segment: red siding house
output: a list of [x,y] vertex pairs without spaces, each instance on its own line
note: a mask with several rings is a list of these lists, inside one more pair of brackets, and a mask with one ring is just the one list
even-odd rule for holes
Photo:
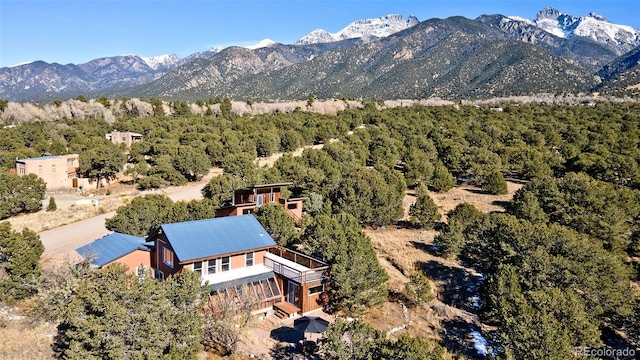
[[139,270],[145,271],[151,269],[151,253],[153,249],[153,245],[146,242],[144,238],[120,233],[114,232],[77,249],[75,251],[84,258],[89,258],[92,264],[98,267],[103,267],[115,263],[119,263],[127,266],[132,273],[138,274]]
[[328,269],[326,264],[306,256],[277,246],[275,242],[252,214],[161,225],[146,241],[154,243],[151,263],[157,277],[161,279],[185,270],[198,272],[201,276],[202,282],[210,286],[213,302],[218,294],[228,297],[231,292],[236,297],[248,290],[255,300],[254,311],[265,311],[274,308],[281,317],[322,308],[326,299],[324,295]]
[[229,200],[227,205],[216,210],[216,217],[231,216],[235,216],[254,213],[256,209],[266,204],[272,203],[281,205],[296,224],[300,224],[303,210],[303,205],[305,198],[286,198],[281,194],[293,183],[278,183],[276,184],[271,184],[255,185],[248,187],[234,190],[232,198]]

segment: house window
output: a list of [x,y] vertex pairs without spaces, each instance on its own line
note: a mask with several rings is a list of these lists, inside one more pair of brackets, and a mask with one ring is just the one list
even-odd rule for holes
[[323,292],[324,290],[324,285],[322,284],[317,286],[309,288],[308,293],[308,295],[315,295]]
[[56,174],[56,165],[52,165],[51,172],[52,174]]
[[253,213],[253,209],[243,209],[243,214],[251,214]]
[[202,262],[197,262],[193,263],[193,271],[199,273],[202,277],[202,269],[203,265]]
[[122,138],[122,142],[126,143],[127,141],[127,140],[126,136],[123,136]]
[[216,259],[209,259],[207,263],[207,272],[208,274],[212,274],[216,273],[217,269],[217,263]]
[[43,174],[43,167],[44,166],[40,165],[38,167],[38,172],[39,174]]
[[19,170],[19,174],[23,175],[25,174],[25,170],[24,167],[20,167]]
[[245,253],[245,267],[249,267],[254,265],[254,252],[249,252],[251,253]]
[[174,261],[173,252],[171,249],[164,247],[163,248],[163,263],[172,268],[173,268],[174,264]]
[[164,274],[163,272],[157,269],[155,269],[155,278],[162,281],[165,279]]
[[222,272],[229,271],[230,269],[230,257],[226,256],[228,257],[222,257],[221,262],[221,270]]

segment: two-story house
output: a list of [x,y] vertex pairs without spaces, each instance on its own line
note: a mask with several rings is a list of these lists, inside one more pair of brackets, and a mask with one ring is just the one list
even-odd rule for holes
[[322,307],[326,301],[325,286],[328,274],[328,266],[323,262],[278,246],[252,214],[233,216],[161,225],[146,241],[154,243],[151,263],[157,277],[161,279],[185,270],[195,271],[201,275],[202,282],[209,284],[213,299],[220,292],[228,293],[230,289],[240,294],[244,289],[249,289],[256,300],[253,309],[259,311],[275,308],[278,313],[283,316],[314,310]]
[[73,187],[77,187],[77,172],[79,165],[79,154],[68,154],[70,155],[43,156],[34,158],[16,159],[16,172],[20,177],[29,174],[34,174],[46,182],[47,186],[47,190],[62,189],[69,189]]
[[121,144],[125,144],[127,148],[130,148],[133,143],[140,142],[143,140],[143,135],[127,131],[126,132],[118,131],[113,131],[110,133],[105,135],[106,139],[117,145]]
[[234,216],[253,213],[261,206],[272,203],[281,205],[296,224],[300,224],[303,210],[303,206],[305,198],[288,198],[282,195],[288,187],[294,183],[287,183],[265,184],[251,186],[234,190],[232,197],[228,204],[216,210],[216,217],[230,216]]
[[215,303],[217,296],[241,296],[244,291],[250,291],[249,296],[252,301],[252,310],[264,312],[274,309],[281,318],[299,313],[305,313],[322,307],[327,302],[326,287],[329,270],[327,264],[300,253],[277,246],[273,239],[252,214],[242,215],[167,224],[163,224],[145,239],[114,233],[76,250],[83,256],[92,256],[94,265],[101,267],[116,262],[127,265],[133,273],[142,266],[151,268],[153,276],[160,280],[183,271],[193,271],[199,273],[203,285],[207,284],[211,290],[211,300]]

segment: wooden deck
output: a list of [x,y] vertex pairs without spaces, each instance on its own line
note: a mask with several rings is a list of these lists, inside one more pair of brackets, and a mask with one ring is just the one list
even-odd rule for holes
[[276,312],[276,316],[277,316],[282,319],[291,317],[301,311],[301,309],[290,303],[285,301],[281,301],[283,302],[278,302],[273,305]]

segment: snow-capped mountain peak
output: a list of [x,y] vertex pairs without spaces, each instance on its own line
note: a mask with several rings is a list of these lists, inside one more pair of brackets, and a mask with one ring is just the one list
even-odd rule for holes
[[260,41],[257,44],[245,46],[248,49],[254,50],[255,49],[267,47],[277,44],[276,42],[272,40],[267,38]]
[[594,12],[590,12],[587,16],[587,17],[594,18],[594,19],[610,23],[610,21],[603,16]]
[[384,37],[388,36],[394,33],[412,27],[420,22],[415,16],[411,15],[405,20],[403,16],[396,14],[391,14],[378,18],[374,18],[358,20],[351,23],[341,30],[335,33],[331,33],[321,29],[314,30],[297,41],[295,45],[301,45],[319,43],[325,43],[343,40],[353,38],[358,38],[367,36]]
[[160,68],[169,68],[180,61],[180,57],[174,54],[165,54],[160,56],[148,57],[140,57],[151,69],[157,70]]
[[621,54],[628,51],[640,45],[640,30],[634,28],[630,26],[614,24],[601,15],[592,12],[585,16],[576,16],[563,13],[553,7],[548,7],[538,12],[534,20],[524,19],[517,16],[509,16],[508,19],[512,21],[520,21],[529,25],[533,25],[549,33],[559,37],[568,39],[574,36],[586,37],[595,42],[615,48],[617,53]]

